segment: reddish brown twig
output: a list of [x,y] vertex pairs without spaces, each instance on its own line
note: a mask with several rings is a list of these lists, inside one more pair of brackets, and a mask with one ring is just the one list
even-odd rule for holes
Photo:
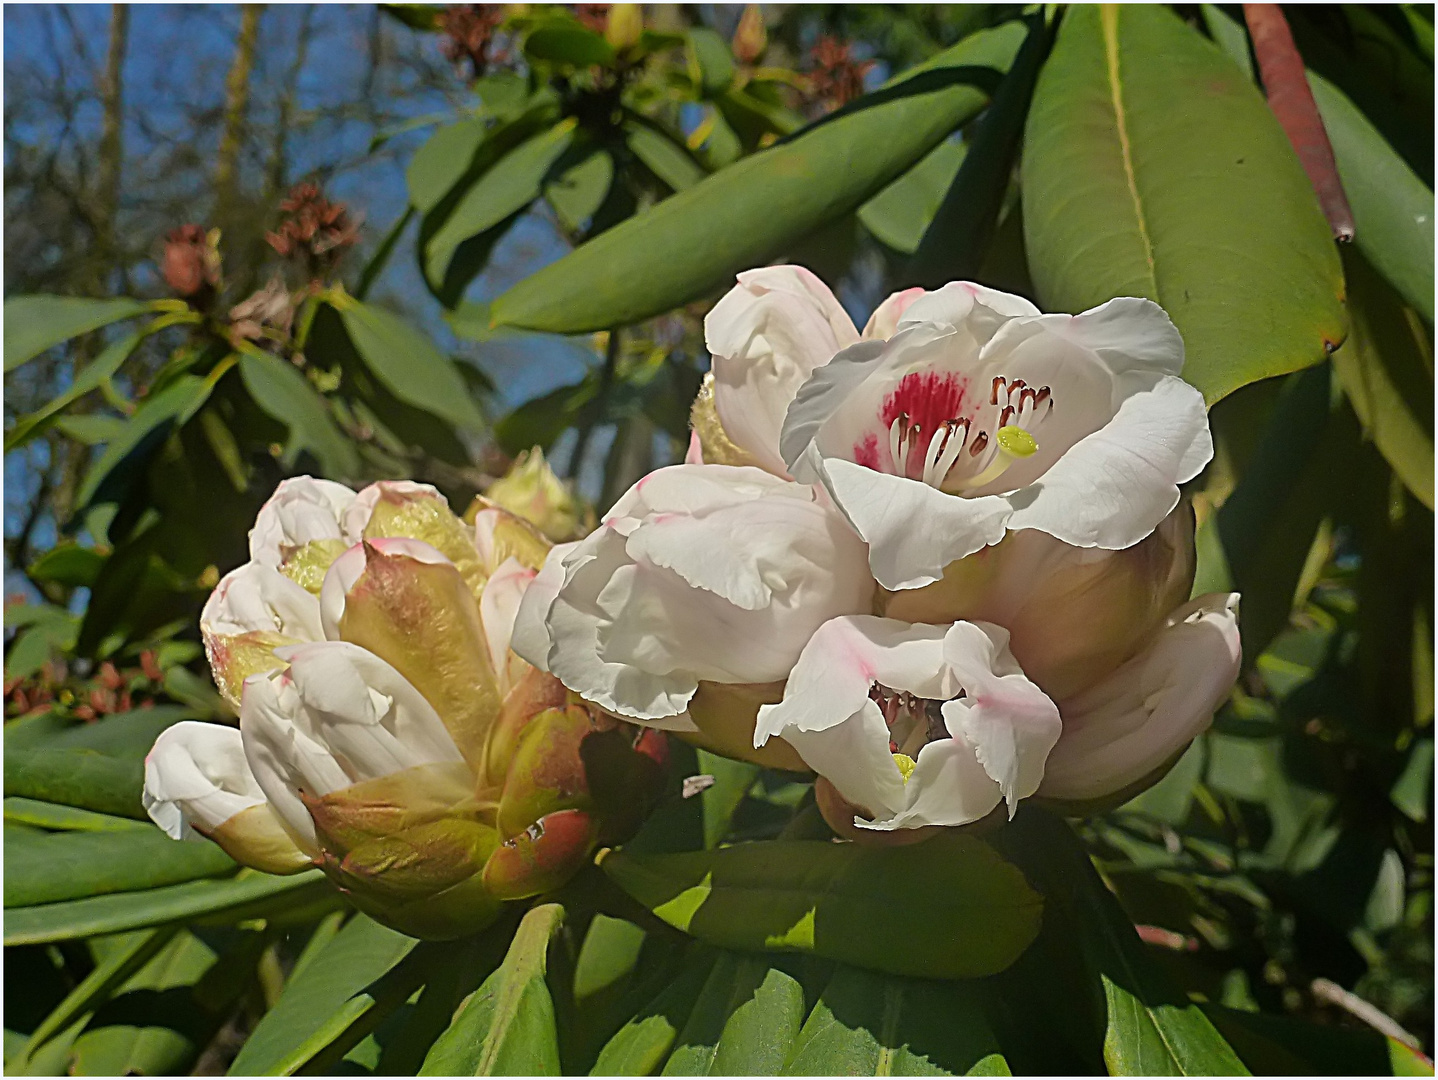
[[1276,4],[1244,4],[1244,13],[1269,104],[1298,154],[1336,239],[1346,242],[1353,239],[1355,229],[1353,216],[1338,173],[1331,145],[1305,75],[1304,65],[1281,7]]

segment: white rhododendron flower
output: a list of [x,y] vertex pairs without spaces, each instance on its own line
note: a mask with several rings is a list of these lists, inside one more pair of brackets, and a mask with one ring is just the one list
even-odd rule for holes
[[1043,777],[1045,760],[1061,733],[1059,709],[1021,670],[1008,649],[1008,632],[993,624],[960,622],[947,626],[905,623],[871,615],[834,619],[818,629],[802,652],[778,704],[761,707],[755,734],[756,746],[778,734],[845,798],[870,816],[854,823],[875,830],[966,824],[983,818],[1004,801],[1011,817],[1019,801],[1035,793]]
[[595,533],[574,544],[557,546],[526,595],[516,622],[514,648],[520,656],[558,676],[571,690],[621,716],[678,730],[694,730],[686,710],[701,682],[752,684],[784,680],[813,631],[834,616],[870,610],[874,590],[863,545],[811,487],[781,480],[757,468],[714,465],[676,465],[652,472],[617,501]]
[[[729,438],[758,462],[801,481],[822,483],[869,547],[874,575],[888,589],[914,588],[938,580],[947,565],[1002,539],[1007,530],[1038,529],[1074,546],[1121,549],[1143,540],[1177,504],[1179,484],[1195,477],[1213,454],[1202,395],[1178,377],[1183,364],[1183,340],[1161,308],[1146,299],[1120,298],[1077,316],[1041,313],[1023,298],[960,281],[926,294],[912,289],[895,295],[876,311],[862,339],[836,315],[837,304],[818,279],[791,266],[749,272],[706,319],[706,339],[714,356],[714,407]],[[787,397],[785,416],[776,442],[771,418]],[[814,356],[836,344],[840,347],[827,361]]]
[[1196,598],[1172,613],[1147,647],[1097,684],[1060,703],[1064,733],[1050,755],[1039,795],[1077,801],[1097,799],[1132,789],[1170,764],[1195,737],[1207,729],[1217,708],[1225,701],[1238,675],[1241,661],[1236,594],[1215,593]]

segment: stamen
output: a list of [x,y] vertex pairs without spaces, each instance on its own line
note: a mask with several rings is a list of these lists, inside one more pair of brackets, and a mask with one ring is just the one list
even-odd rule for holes
[[1005,380],[1003,376],[998,376],[993,379],[990,405],[997,405],[1000,387],[1005,385]]
[[951,434],[950,421],[946,421],[930,440],[926,451],[922,479],[925,484],[935,484],[934,473],[937,463],[943,452]]
[[970,449],[971,456],[976,457],[982,452],[988,443],[989,439],[987,432],[980,431],[974,439]]
[[[968,420],[951,421],[953,426],[943,451],[934,469],[935,476],[931,483],[940,487],[957,460],[968,438],[969,428]],[[962,437],[957,431],[961,424],[963,431]]]
[[900,476],[905,473],[905,459],[908,423],[908,416],[904,413],[900,413],[891,424],[889,430],[889,447],[894,468]]
[[1001,412],[999,420],[999,427],[1002,428],[1008,426],[1012,420],[1016,410],[1011,406],[1005,406]]

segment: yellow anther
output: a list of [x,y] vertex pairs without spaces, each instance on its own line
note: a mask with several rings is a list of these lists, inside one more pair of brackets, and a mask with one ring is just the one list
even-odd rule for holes
[[1006,425],[996,431],[996,438],[1001,451],[1015,458],[1025,458],[1034,454],[1038,449],[1038,443],[1032,434],[1023,428],[1013,425]]

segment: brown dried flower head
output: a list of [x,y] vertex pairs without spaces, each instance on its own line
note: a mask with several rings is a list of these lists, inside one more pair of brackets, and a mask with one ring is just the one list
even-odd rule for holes
[[827,110],[837,109],[864,94],[864,76],[873,65],[872,61],[855,59],[852,54],[852,44],[826,34],[818,40],[810,55],[810,82],[814,99],[822,103]]
[[[484,73],[489,63],[501,57],[491,54],[495,32],[504,19],[502,5],[464,4],[451,4],[437,16],[437,24],[442,33],[441,52],[454,66],[458,78],[470,80],[478,79]],[[467,76],[465,70],[467,63],[469,70]]]
[[316,183],[305,182],[296,185],[280,205],[281,221],[278,230],[266,234],[267,243],[282,257],[303,260],[313,277],[334,266],[345,249],[357,241],[360,220],[350,217],[346,204],[327,200]]

